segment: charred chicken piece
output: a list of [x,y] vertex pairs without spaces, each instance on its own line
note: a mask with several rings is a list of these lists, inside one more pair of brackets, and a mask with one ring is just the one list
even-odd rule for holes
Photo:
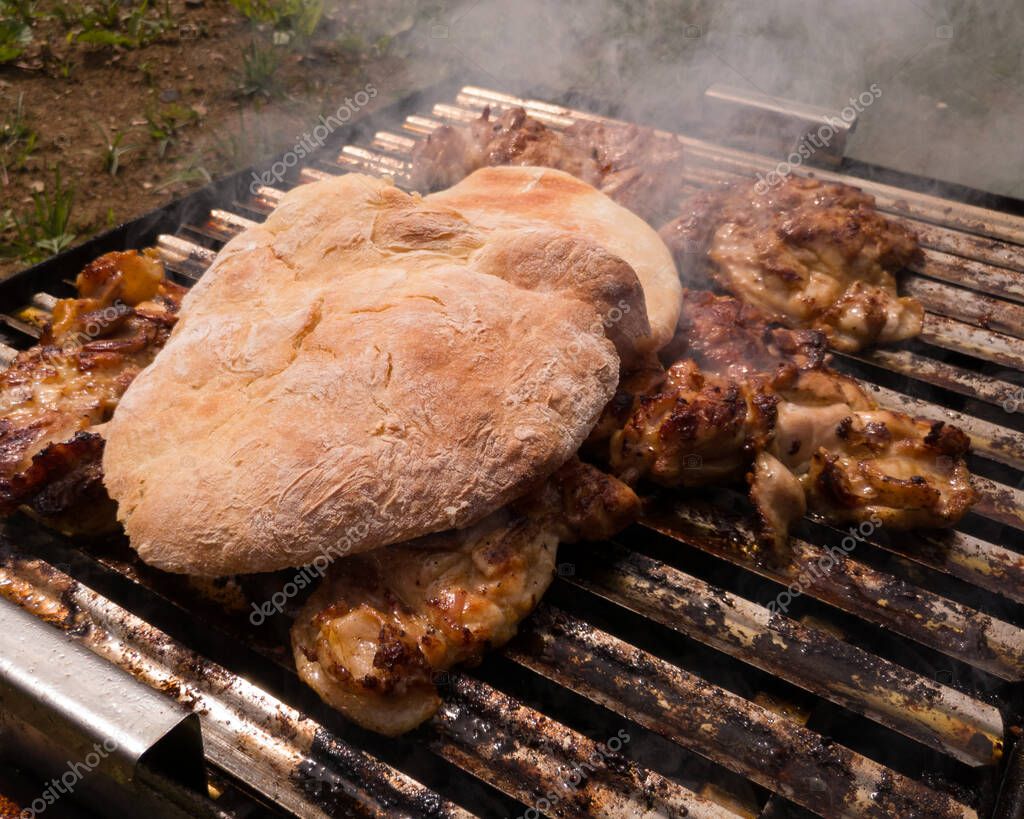
[[479,118],[465,125],[440,127],[415,147],[413,154],[412,186],[424,192],[449,187],[481,167],[503,165],[524,165],[549,167],[565,171],[600,189],[614,200],[655,224],[659,224],[673,212],[679,200],[682,181],[682,146],[675,139],[635,125],[618,126],[581,122],[561,131],[549,127],[527,114],[523,108],[512,108],[494,119],[487,108]]
[[109,252],[87,266],[75,280],[80,297],[58,301],[39,344],[21,353],[0,376],[0,514],[10,514],[20,506],[67,533],[93,533],[115,526],[113,507],[102,488],[100,468],[103,441],[91,430],[110,419],[119,399],[136,375],[150,362],[169,336],[184,289],[165,279],[163,267],[153,253]]
[[689,357],[693,359],[707,372],[742,379],[755,374],[773,375],[783,368],[813,369],[821,366],[827,362],[827,340],[821,332],[814,330],[795,330],[767,321],[759,311],[735,298],[698,290],[685,290],[676,335],[661,352],[662,359],[669,362]]
[[628,524],[639,512],[639,500],[629,488],[595,468],[573,460],[530,497],[466,530],[451,531],[345,558],[336,563],[300,613],[292,629],[293,652],[300,677],[327,702],[364,727],[392,736],[409,731],[430,717],[440,705],[437,682],[452,666],[478,662],[487,650],[502,645],[515,635],[519,622],[533,610],[553,578],[558,541],[606,537]]
[[664,372],[656,362],[623,381],[587,443],[593,455],[608,461],[612,472],[631,484],[643,479],[668,487],[736,483],[745,473],[766,541],[775,559],[784,560],[790,525],[809,511],[834,524],[866,521],[898,529],[954,526],[976,499],[964,458],[970,445],[966,435],[954,427],[882,409],[855,381],[824,367],[824,338],[815,330],[788,330],[769,323],[754,309],[730,297],[689,290],[685,295],[678,334],[663,352],[683,357]]
[[809,510],[834,523],[872,521],[896,529],[954,526],[977,499],[964,458],[971,444],[966,434],[950,425],[880,408],[853,380],[828,370],[790,373],[773,386],[780,397],[776,433],[768,451],[799,479],[805,490]]
[[600,171],[594,155],[563,133],[550,128],[527,114],[523,108],[513,108],[492,119],[490,108],[485,108],[480,117],[465,125],[440,127],[416,146],[413,152],[413,187],[424,192],[449,187],[481,167],[507,165],[542,166],[563,170],[595,186],[600,182]]
[[898,296],[894,272],[918,258],[921,252],[913,232],[877,213],[872,197],[853,187],[790,176],[777,185],[760,190],[763,183],[745,182],[720,191],[700,193],[683,203],[681,215],[660,230],[663,238],[675,254],[684,276],[691,284],[711,282],[757,308],[770,319],[791,327],[820,329],[834,348],[851,352],[873,344],[905,340],[920,333],[924,310],[915,299]]
[[667,487],[689,487],[728,483],[743,477],[755,454],[770,441],[775,419],[775,397],[754,380],[742,382],[702,372],[693,360],[683,360],[671,366],[652,388],[649,373],[642,377],[648,388],[643,394],[630,393],[631,383],[627,381],[609,406],[591,438],[591,446],[618,421],[622,425],[608,436],[608,461],[612,472],[631,485],[642,479]]
[[600,174],[599,189],[615,201],[637,214],[652,224],[660,225],[678,211],[684,183],[684,162],[682,145],[677,139],[649,128],[632,125],[614,125],[597,122],[579,121],[566,130],[567,137],[577,144],[590,149],[597,162]]

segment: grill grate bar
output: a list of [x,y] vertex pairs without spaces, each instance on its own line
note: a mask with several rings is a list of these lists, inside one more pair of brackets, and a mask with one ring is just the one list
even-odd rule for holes
[[939,282],[909,275],[903,282],[902,293],[917,298],[928,311],[987,329],[1011,335],[1017,338],[1024,338],[1024,305],[1007,302],[968,290]]
[[973,766],[991,764],[1001,756],[1003,723],[997,709],[855,647],[822,630],[810,628],[646,556],[614,547],[587,561],[578,574],[565,580],[842,706]]
[[[985,291],[1011,300],[1024,301],[1024,283],[1014,272],[1024,272],[1024,260],[1019,246],[954,231],[914,219],[904,218],[904,222],[917,233],[922,246],[946,254],[950,262],[957,262],[961,259],[984,263],[995,268],[1005,268],[1000,273],[1000,280],[995,291],[987,289]],[[1005,290],[1000,286],[1006,284]]]
[[625,746],[621,733],[600,744],[481,682],[461,674],[453,674],[449,694],[431,723],[436,732],[429,745],[437,754],[471,774],[495,786],[508,795],[546,815],[561,817],[613,816],[652,817],[674,816],[740,818],[736,813],[653,772],[646,771],[611,748]]
[[972,482],[980,497],[978,501],[971,511],[976,514],[1024,532],[1024,490],[1009,486],[978,475],[972,475]]
[[1024,387],[1005,380],[970,372],[934,359],[905,350],[880,348],[854,354],[834,352],[834,363],[841,368],[845,362],[861,362],[965,396],[1002,408],[1018,403],[1024,406]]
[[746,523],[705,502],[687,500],[674,506],[674,511],[656,510],[645,515],[641,522],[652,529],[782,585],[796,587],[806,595],[885,628],[939,652],[1007,681],[1024,680],[1024,630],[855,560],[838,548],[829,550],[791,536],[792,559],[782,566],[772,566],[759,559],[752,547],[757,539]]
[[544,603],[506,653],[518,663],[567,688],[746,777],[825,817],[903,816],[924,809],[927,816],[976,816],[973,810],[813,732],[618,639]]
[[[900,532],[897,538],[867,539],[873,546],[962,580],[975,586],[1019,603],[1024,603],[1024,555],[956,530],[942,530],[926,534],[921,532]],[[847,533],[823,523],[841,540]]]
[[1019,340],[1003,334],[971,326],[930,312],[926,316],[924,328],[919,339],[937,347],[965,354],[981,360],[1024,371],[1024,353]]

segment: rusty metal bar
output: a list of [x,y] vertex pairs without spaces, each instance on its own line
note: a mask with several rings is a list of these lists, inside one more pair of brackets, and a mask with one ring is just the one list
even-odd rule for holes
[[746,777],[820,815],[831,817],[885,817],[923,814],[932,817],[976,817],[975,811],[797,724],[649,654],[544,603],[505,653],[518,663]]
[[742,568],[786,586],[787,601],[801,593],[883,627],[926,646],[1012,683],[1024,679],[1024,630],[852,559],[841,546],[842,539],[828,550],[797,538],[790,538],[791,559],[783,565],[773,566],[759,559],[753,546],[757,541],[750,527],[724,510],[700,501],[677,502],[672,510],[654,510],[644,518],[643,523],[658,532],[691,545]]
[[974,327],[952,319],[929,313],[926,317],[921,339],[938,347],[965,354],[1015,369],[1024,372],[1024,353],[1019,340],[1003,334]]
[[925,383],[999,407],[1004,407],[1017,402],[1024,408],[1024,386],[964,369],[950,364],[905,350],[878,348],[854,354],[833,352],[837,365],[841,366],[844,360],[863,362]]
[[1019,530],[1024,531],[1024,490],[1009,486],[978,475],[972,475],[972,483],[981,496],[971,511],[982,516]]
[[806,627],[785,616],[711,585],[695,577],[643,555],[613,546],[580,567],[576,575],[564,580],[596,594],[853,711],[973,766],[992,764],[1001,757],[1004,728],[998,709],[851,645],[822,630]]
[[902,292],[917,299],[928,311],[987,329],[1011,335],[1017,338],[1024,338],[1024,305],[1008,302],[962,288],[914,276],[906,276],[903,282]]
[[736,813],[628,760],[629,733],[618,731],[599,743],[464,674],[452,673],[445,702],[430,724],[435,733],[429,743],[435,753],[544,815],[562,817],[621,816],[650,818],[671,816],[740,818]]

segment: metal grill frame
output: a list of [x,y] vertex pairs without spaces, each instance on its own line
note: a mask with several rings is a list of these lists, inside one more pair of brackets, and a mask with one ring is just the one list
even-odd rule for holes
[[[111,250],[154,245],[162,234],[175,234],[183,224],[204,224],[212,211],[248,200],[253,169],[247,169],[210,184],[178,201],[138,218],[51,259],[0,282],[0,307],[7,309],[28,303],[36,292],[60,293],[67,290],[63,282],[94,258]],[[852,160],[845,161],[840,171],[847,175],[1024,217],[1024,202]],[[321,160],[337,155],[339,145],[366,142],[375,129],[366,127],[367,123],[389,127],[401,122],[408,115],[430,110],[432,104],[453,99],[463,84],[449,82],[408,97],[381,109],[359,115],[346,127],[339,130],[315,158]],[[1001,763],[1002,778],[997,810],[1004,816],[1017,816],[1024,807],[1024,757],[1014,744]],[[94,578],[92,562],[77,559],[74,546],[49,542],[51,537],[42,534],[32,538],[40,555],[53,563],[76,566],[71,575]],[[22,555],[14,561],[25,573],[38,575],[40,586],[55,589],[56,599],[67,599],[69,595],[89,595],[89,590],[68,582],[62,573],[31,565]],[[457,674],[451,682],[455,699],[480,697],[482,693],[465,678]],[[125,587],[109,575],[109,565],[97,586],[117,599],[125,598]],[[370,799],[400,814],[409,810],[416,800],[401,807],[388,796]],[[616,114],[614,108],[591,101],[574,107]],[[559,99],[564,95],[545,90],[527,95],[533,99]],[[626,767],[623,782],[637,784],[638,769]],[[770,798],[762,807],[763,815],[778,815],[779,806],[772,807]],[[436,815],[459,815],[438,803]],[[285,186],[297,183],[301,168],[297,168]],[[527,761],[530,749],[517,745]],[[534,668],[543,677],[552,669]],[[603,703],[614,713],[616,703]],[[258,168],[257,172],[273,164],[273,160]],[[442,755],[456,753],[450,747]],[[689,809],[700,811],[696,802]],[[567,585],[588,586],[568,581]],[[551,614],[545,605],[545,618]],[[95,603],[102,610],[105,603]]]

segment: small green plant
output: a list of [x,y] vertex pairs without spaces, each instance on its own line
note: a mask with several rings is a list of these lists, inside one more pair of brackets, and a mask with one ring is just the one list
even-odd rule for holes
[[123,157],[135,150],[138,146],[130,145],[121,145],[128,132],[123,132],[113,135],[103,126],[97,125],[97,129],[103,139],[102,158],[104,168],[112,177],[116,177],[121,167]]
[[278,90],[277,72],[280,65],[280,55],[274,47],[261,45],[254,37],[249,46],[242,54],[242,70],[237,76],[237,90],[239,95],[247,97],[259,96],[270,97]]
[[13,232],[13,239],[0,246],[0,255],[19,258],[28,263],[33,263],[51,255],[59,253],[68,247],[76,237],[70,230],[70,220],[74,198],[74,188],[64,186],[59,165],[54,172],[54,183],[50,193],[41,192],[33,195],[33,209],[21,218],[8,211],[4,213],[2,232]]
[[4,19],[13,18],[17,19],[24,25],[28,26],[35,22],[39,15],[37,8],[37,0],[0,0],[0,9],[3,13],[2,16]]
[[185,159],[174,173],[157,186],[156,190],[161,190],[178,185],[209,184],[212,180],[212,175],[206,166],[206,160],[200,152],[196,152]]
[[0,64],[14,61],[24,53],[25,49],[32,41],[32,31],[28,23],[13,15],[9,16],[5,6],[4,13],[0,18]]
[[164,157],[169,147],[175,143],[180,129],[198,120],[198,114],[192,108],[176,104],[172,104],[160,109],[150,108],[146,114],[146,119],[150,137],[158,143],[158,153],[160,157]]
[[310,39],[318,27],[322,19],[324,10],[324,0],[231,0],[232,5],[252,23],[270,25],[275,33],[275,43],[301,45]]
[[139,48],[160,39],[177,25],[168,0],[158,7],[149,0],[133,0],[124,4],[119,0],[99,0],[96,5],[81,6],[59,2],[55,14],[69,29],[68,41],[103,47]]
[[28,124],[23,105],[24,94],[20,93],[12,112],[0,122],[0,176],[6,185],[8,181],[8,171],[21,169],[36,147],[38,136],[34,129]]

